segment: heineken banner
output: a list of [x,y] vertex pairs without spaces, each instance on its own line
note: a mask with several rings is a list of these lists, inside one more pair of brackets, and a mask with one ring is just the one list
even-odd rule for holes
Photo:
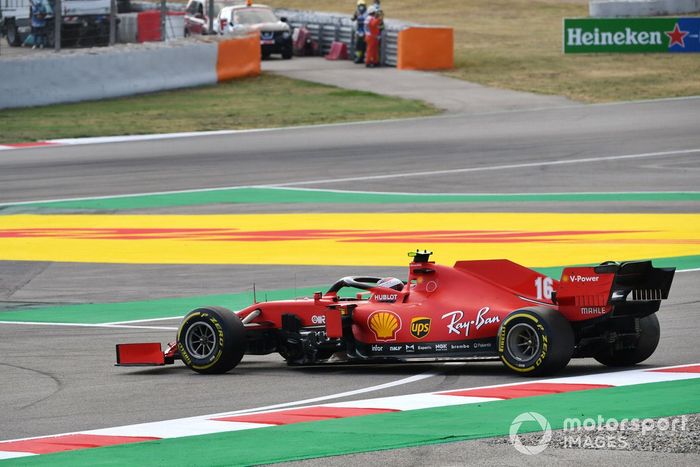
[[652,18],[577,18],[564,20],[563,41],[563,53],[675,53],[700,52],[700,17],[669,18],[662,17]]

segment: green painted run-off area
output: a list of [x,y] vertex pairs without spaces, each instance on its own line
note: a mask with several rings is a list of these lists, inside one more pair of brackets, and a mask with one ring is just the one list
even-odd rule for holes
[[66,201],[51,201],[0,205],[0,212],[8,213],[47,211],[108,211],[176,207],[216,204],[358,204],[418,204],[441,203],[514,203],[533,202],[548,203],[565,202],[588,203],[613,202],[695,202],[700,201],[700,192],[638,192],[616,193],[564,193],[516,194],[438,194],[382,193],[284,188],[250,187],[239,187],[171,193],[135,195]]

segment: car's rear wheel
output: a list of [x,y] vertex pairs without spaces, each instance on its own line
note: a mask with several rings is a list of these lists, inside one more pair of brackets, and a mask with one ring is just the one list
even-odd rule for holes
[[503,363],[511,370],[516,373],[527,376],[534,376],[554,373],[565,367],[573,355],[574,347],[574,335],[570,323],[556,310],[544,307],[533,307],[519,310],[508,315],[501,325],[498,335],[498,345],[499,355]]
[[178,350],[183,361],[187,366],[198,373],[209,374],[225,373],[235,367],[241,361],[246,349],[246,336],[245,327],[238,316],[228,309],[220,307],[208,307],[192,310],[183,320],[178,331],[177,340]]
[[635,365],[649,358],[655,351],[660,338],[660,326],[655,313],[639,319],[639,324],[640,332],[636,347],[616,350],[613,348],[607,348],[593,357],[599,362],[605,365],[614,367]]

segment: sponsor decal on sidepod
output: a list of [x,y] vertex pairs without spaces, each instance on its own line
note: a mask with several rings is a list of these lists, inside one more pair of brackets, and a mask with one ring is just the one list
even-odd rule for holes
[[401,328],[401,318],[396,313],[385,310],[373,312],[368,318],[368,326],[374,334],[377,340],[384,341],[392,341],[396,340],[396,334]]
[[460,310],[456,310],[442,315],[442,319],[450,318],[450,322],[447,324],[448,334],[453,334],[462,335],[468,337],[473,326],[477,331],[484,325],[499,323],[501,319],[497,316],[486,316],[491,309],[488,307],[482,307],[477,313],[476,319],[463,321],[464,317],[464,312]]
[[430,332],[431,323],[431,319],[427,317],[416,317],[411,320],[410,329],[410,334],[418,339],[422,339],[426,337]]

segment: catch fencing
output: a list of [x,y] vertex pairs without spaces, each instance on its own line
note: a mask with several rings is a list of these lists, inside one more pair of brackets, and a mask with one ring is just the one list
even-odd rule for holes
[[[113,45],[117,43],[162,41],[183,38],[185,30],[184,11],[184,4],[160,2],[131,2],[127,0],[0,0],[0,28],[5,38],[5,43],[0,50],[0,54],[8,54],[7,46],[14,48],[39,48],[60,50],[66,48],[80,48]],[[32,21],[38,19],[43,21],[45,26],[38,28],[32,26]],[[10,55],[16,56],[16,52]]]

